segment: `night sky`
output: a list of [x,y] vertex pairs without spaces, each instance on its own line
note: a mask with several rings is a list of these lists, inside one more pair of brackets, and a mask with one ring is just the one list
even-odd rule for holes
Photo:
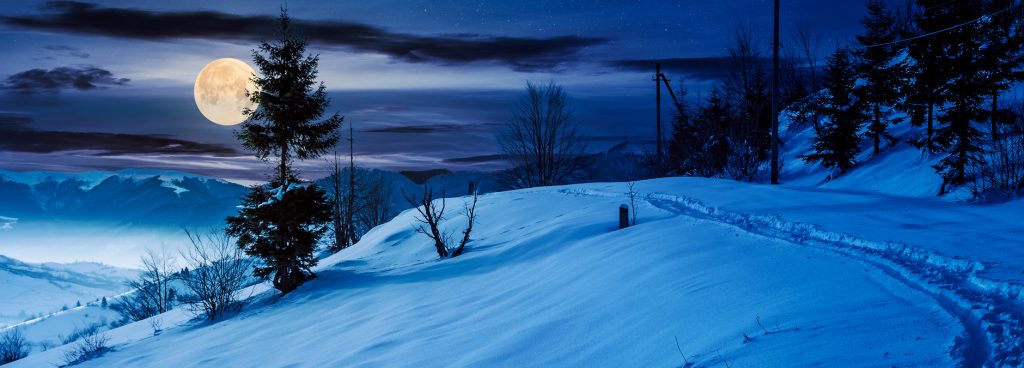
[[[592,138],[592,151],[627,141],[645,144],[654,136],[653,59],[667,60],[667,73],[676,83],[685,78],[692,97],[708,92],[724,71],[725,44],[737,22],[751,22],[768,52],[770,29],[770,0],[670,1],[423,1],[380,0],[360,2],[285,1],[291,16],[321,58],[320,77],[331,92],[331,110],[345,115],[345,135],[352,124],[358,164],[389,169],[417,169],[490,170],[504,165],[487,157],[498,153],[493,136],[511,116],[511,107],[527,81],[561,83],[574,98],[577,121]],[[179,170],[238,180],[261,179],[264,165],[243,152],[232,137],[232,127],[217,126],[202,117],[193,100],[193,80],[205,64],[217,58],[234,57],[248,62],[259,39],[272,38],[281,0],[36,2],[4,0],[0,31],[0,168],[11,170],[82,171],[134,168]],[[858,1],[783,0],[783,41],[790,39],[796,24],[804,21],[821,33],[827,49],[856,35],[864,5]],[[319,161],[305,163],[306,171],[315,177]]]

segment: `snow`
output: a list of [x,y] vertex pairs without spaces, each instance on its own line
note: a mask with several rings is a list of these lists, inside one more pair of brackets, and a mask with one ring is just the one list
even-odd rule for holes
[[[873,144],[868,138],[861,141],[861,152],[856,158],[858,163],[852,170],[841,176],[830,177],[829,172],[819,165],[805,163],[801,157],[812,152],[812,140],[815,134],[812,126],[792,124],[792,117],[784,113],[779,121],[783,146],[782,156],[783,166],[781,173],[782,181],[788,185],[863,192],[870,192],[905,197],[936,198],[942,181],[932,166],[936,164],[944,157],[941,153],[928,155],[907,142],[922,132],[923,128],[910,126],[903,115],[895,114],[895,118],[904,118],[903,122],[890,127],[888,131],[898,140],[891,145],[883,140],[880,155],[873,156]],[[962,201],[970,198],[970,192],[965,188],[960,188],[940,198],[949,201]]]
[[62,181],[70,179],[82,181],[81,190],[88,190],[98,185],[109,177],[115,176],[125,179],[142,180],[158,176],[162,186],[174,190],[175,194],[180,194],[189,191],[173,183],[186,178],[202,178],[202,176],[185,172],[161,170],[124,169],[116,171],[92,171],[76,173],[67,172],[33,171],[21,171],[0,170],[0,178],[3,178],[32,186],[48,181]]
[[[976,209],[947,201],[903,198],[820,189],[772,187],[708,179],[676,178],[640,182],[639,225],[617,231],[617,206],[627,201],[624,183],[593,184],[503,192],[481,196],[478,207],[479,222],[464,256],[438,260],[427,238],[415,232],[412,210],[369,232],[358,244],[322,261],[317,279],[278,299],[273,291],[256,294],[244,312],[213,323],[195,320],[181,308],[159,317],[169,327],[155,336],[144,321],[109,331],[114,349],[83,367],[118,366],[406,366],[429,367],[466,366],[683,366],[676,344],[696,366],[772,367],[805,366],[947,366],[980,364],[992,349],[968,305],[956,292],[941,292],[939,283],[910,263],[898,263],[901,254],[927,254],[943,267],[961,267],[976,278],[1006,284],[998,264],[975,270],[973,261],[958,262],[954,253],[964,247],[983,248],[973,237],[1018,237],[1024,230],[995,221],[979,229],[955,226],[996,220],[1021,209],[1017,204]],[[870,246],[903,241],[924,232],[913,227],[943,218],[939,233],[904,246],[921,252],[885,253]],[[15,362],[12,367],[32,367],[60,363],[60,347]],[[1021,264],[1018,250],[1002,255],[1006,270]],[[464,216],[452,215],[444,225],[453,231],[463,228]],[[990,218],[974,219],[976,213],[987,213]],[[1004,250],[985,250],[994,257]]]
[[54,263],[36,264],[25,263],[0,255],[0,328],[28,320],[35,316],[50,314],[59,311],[64,307],[74,307],[77,301],[83,304],[103,297],[119,294],[125,290],[125,281],[137,275],[137,271],[113,267],[95,263],[58,264]]

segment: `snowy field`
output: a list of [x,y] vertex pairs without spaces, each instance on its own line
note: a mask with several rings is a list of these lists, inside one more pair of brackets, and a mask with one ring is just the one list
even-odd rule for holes
[[[674,178],[640,182],[639,225],[617,231],[616,207],[627,200],[624,183],[592,184],[488,194],[480,198],[479,219],[466,255],[438,261],[428,238],[413,231],[414,218],[409,211],[366,235],[358,244],[322,261],[318,278],[280,299],[260,285],[244,312],[214,323],[195,321],[181,308],[158,317],[164,330],[155,336],[147,320],[109,331],[113,350],[82,367],[132,366],[165,367],[195,366],[394,366],[437,367],[460,366],[536,366],[725,367],[778,367],[979,366],[986,362],[1019,364],[1019,330],[1021,250],[1012,248],[1024,230],[1011,224],[1021,204],[979,207],[931,199],[911,199],[819,189],[761,186],[721,180]],[[61,363],[62,346],[13,363],[14,367],[50,366]],[[454,231],[463,227],[464,217],[453,215],[447,224]]]

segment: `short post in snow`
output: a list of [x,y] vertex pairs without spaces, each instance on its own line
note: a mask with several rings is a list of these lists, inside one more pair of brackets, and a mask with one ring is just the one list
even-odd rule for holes
[[470,181],[468,184],[468,195],[473,195],[476,190],[476,182],[474,181]]
[[629,206],[625,204],[621,204],[619,208],[619,229],[623,229],[629,226]]

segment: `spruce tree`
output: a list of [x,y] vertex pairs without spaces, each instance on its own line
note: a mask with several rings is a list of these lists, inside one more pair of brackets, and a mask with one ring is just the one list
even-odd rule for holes
[[719,90],[715,88],[699,110],[697,118],[704,129],[705,137],[702,148],[704,172],[700,175],[710,177],[719,176],[724,172],[730,153],[728,134],[729,127],[734,121],[732,108]]
[[993,141],[999,139],[999,125],[1007,120],[1008,111],[999,107],[999,99],[1003,92],[1007,91],[1014,81],[1020,81],[1020,68],[1022,60],[1022,44],[1024,44],[1024,25],[1020,24],[1023,17],[1020,12],[1006,11],[1015,5],[1016,0],[987,0],[986,5],[986,12],[992,15],[982,23],[982,28],[985,46],[982,51],[979,63],[983,72],[984,83],[989,86],[989,114],[990,136]]
[[[936,109],[941,106],[945,83],[950,78],[943,59],[947,51],[945,43],[937,36],[919,38],[907,43],[908,53],[913,61],[909,69],[913,82],[905,98],[905,107],[911,115],[911,123],[916,126],[926,126],[925,132],[910,142],[929,153],[939,151],[941,144],[935,138]],[[914,16],[914,23],[917,33],[911,37],[934,33],[953,26],[944,15],[947,11],[948,0],[917,0],[918,7],[924,10]]]
[[668,143],[668,164],[671,170],[670,174],[680,174],[684,175],[689,174],[688,162],[698,154],[700,145],[703,139],[703,135],[699,126],[699,122],[691,116],[690,108],[685,99],[686,91],[685,86],[681,85],[678,91],[679,97],[682,101],[673,119],[672,126],[672,131]]
[[946,150],[946,156],[934,167],[943,179],[940,195],[944,193],[949,185],[961,185],[967,183],[967,169],[984,162],[983,151],[980,144],[983,137],[982,132],[976,127],[977,123],[986,121],[989,115],[983,105],[991,90],[990,86],[986,85],[985,74],[982,64],[978,62],[982,57],[985,44],[984,24],[974,21],[982,16],[985,4],[979,0],[963,0],[940,7],[946,10],[937,17],[944,24],[963,25],[935,36],[946,50],[941,61],[948,69],[948,80],[945,84],[943,94],[945,106],[938,120],[943,125],[935,131],[936,137]]
[[898,122],[892,115],[891,108],[898,103],[903,63],[895,60],[899,51],[892,43],[897,37],[897,32],[894,26],[895,19],[883,0],[870,0],[866,3],[867,15],[860,21],[865,28],[865,33],[856,37],[861,46],[858,52],[860,63],[858,70],[866,82],[857,91],[859,96],[870,110],[871,120],[866,132],[873,142],[873,155],[879,154],[881,140],[885,138],[890,144],[896,139],[887,131],[887,127]]
[[856,67],[849,49],[840,48],[828,57],[824,82],[826,94],[822,108],[822,115],[828,119],[817,136],[813,140],[814,152],[803,157],[807,163],[820,162],[825,168],[838,168],[841,175],[846,172],[856,163],[856,156],[860,151],[859,132],[869,117],[864,111],[865,103],[855,96],[855,86],[857,79]]
[[[731,121],[731,109],[719,90],[715,89],[707,99],[697,107],[695,115],[687,104],[682,105],[683,112],[676,115],[669,143],[669,162],[675,174],[708,177],[721,176],[728,161],[729,151],[729,144],[727,134]],[[685,97],[685,91],[680,93]]]
[[264,41],[253,53],[253,60],[263,76],[252,77],[260,90],[247,93],[258,106],[255,110],[247,110],[248,119],[235,134],[242,146],[254,152],[256,157],[264,161],[276,161],[276,169],[267,186],[255,185],[243,200],[243,205],[238,214],[228,218],[228,234],[237,237],[237,245],[250,255],[262,259],[262,264],[254,269],[255,276],[266,279],[273,275],[273,286],[284,293],[290,292],[314,275],[310,269],[317,263],[314,253],[319,239],[326,231],[330,216],[330,204],[325,192],[313,184],[303,184],[294,168],[294,161],[319,157],[336,144],[342,117],[336,113],[321,121],[329,101],[324,84],[316,82],[318,62],[318,56],[305,55],[306,43],[292,32],[286,11],[282,9],[280,19],[281,33],[277,41]]

